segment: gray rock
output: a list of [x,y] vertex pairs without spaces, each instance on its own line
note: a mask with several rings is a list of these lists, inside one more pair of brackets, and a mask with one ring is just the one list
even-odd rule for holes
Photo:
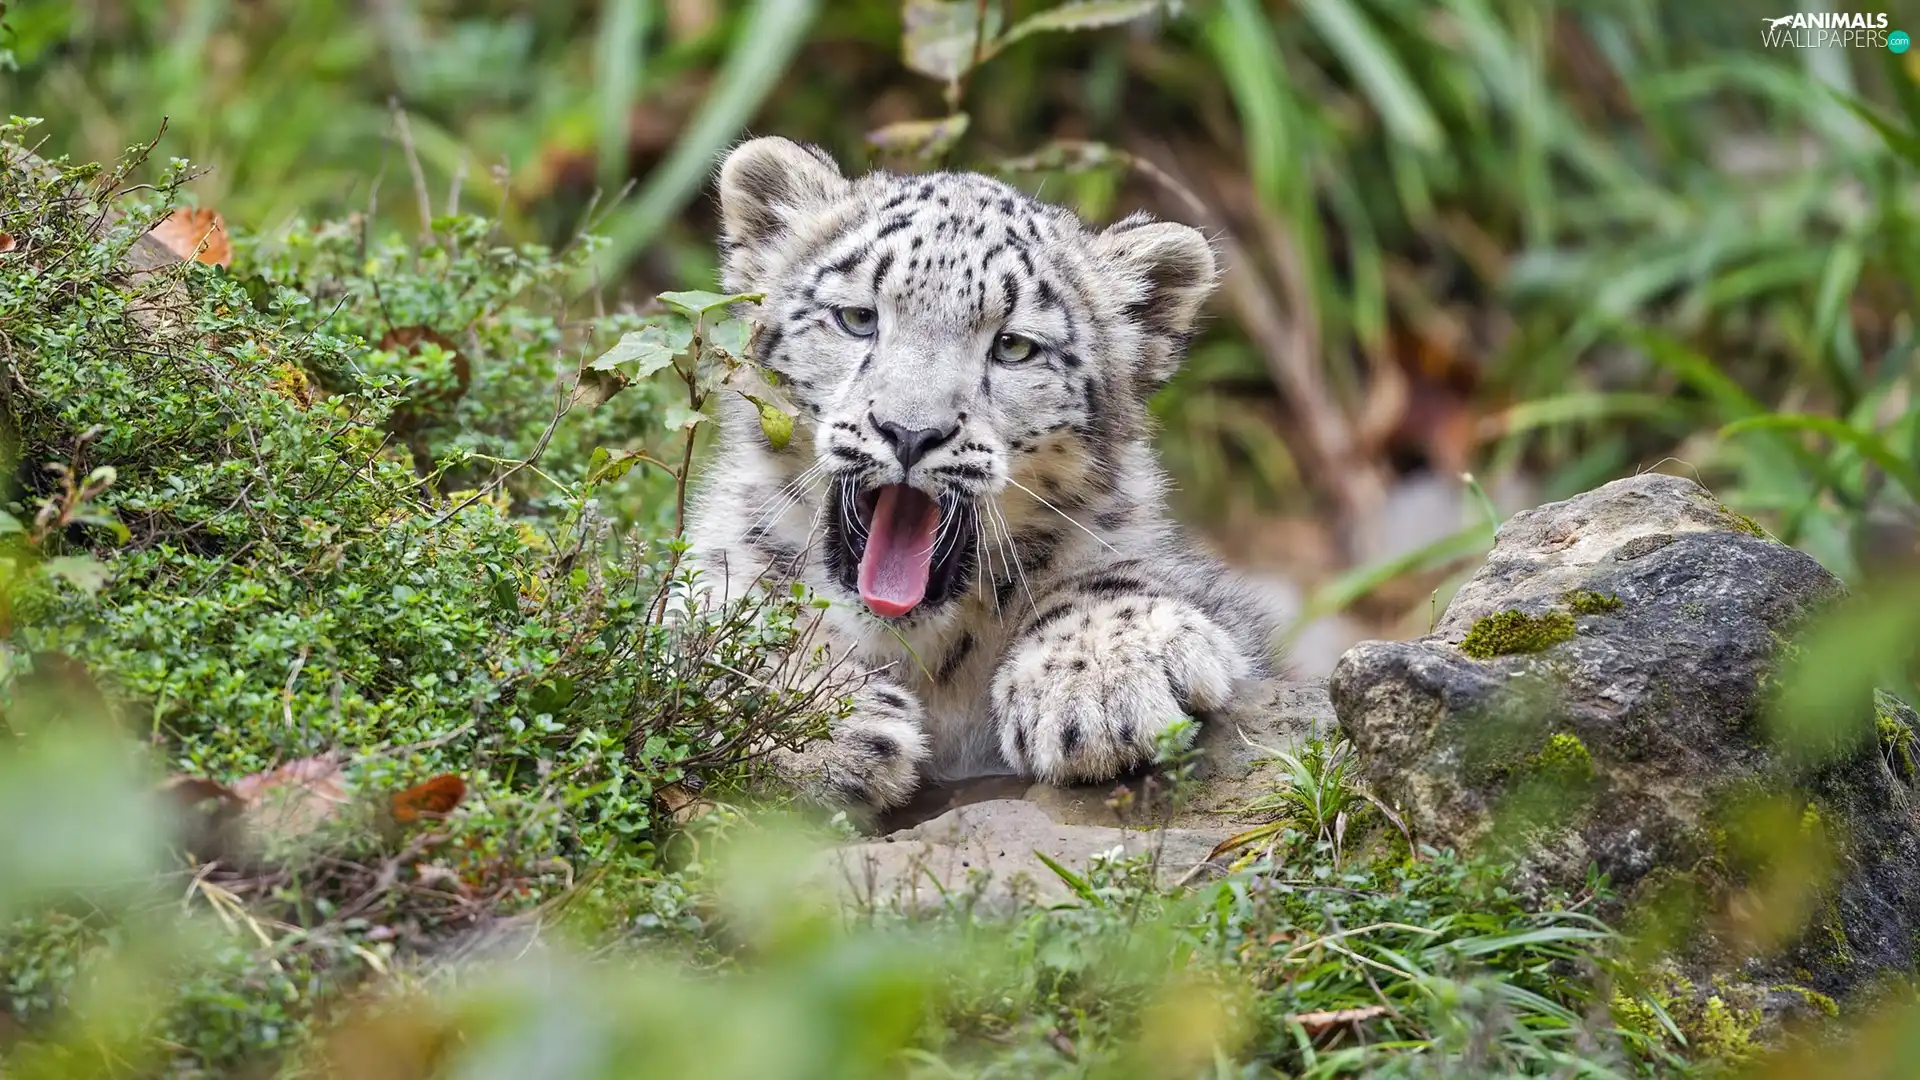
[[1151,856],[1163,880],[1174,880],[1203,861],[1226,833],[1185,829],[1141,830],[1105,826],[1060,824],[1036,803],[1015,799],[996,799],[963,805],[932,820],[872,842],[844,847],[832,853],[827,869],[847,898],[860,905],[924,912],[955,900],[994,910],[1008,910],[1021,901],[1051,903],[1074,899],[1072,888],[1034,853],[1041,852],[1083,876],[1097,856]]
[[1095,854],[1116,851],[1128,855],[1156,852],[1159,872],[1178,877],[1195,868],[1221,840],[1267,819],[1265,811],[1246,809],[1280,785],[1271,750],[1295,750],[1308,736],[1334,733],[1333,708],[1322,685],[1273,682],[1258,684],[1244,701],[1201,725],[1194,781],[1177,807],[1169,807],[1154,780],[1136,776],[1113,784],[1054,787],[1006,777],[987,777],[932,789],[883,824],[884,837],[834,851],[824,870],[856,903],[924,908],[948,897],[968,896],[997,908],[1023,897],[1045,901],[1066,898],[1067,885],[1032,854],[1037,850],[1081,874]]
[[[1920,920],[1920,847],[1906,777],[1896,776],[1870,739],[1838,765],[1806,769],[1778,754],[1761,723],[1763,698],[1781,643],[1807,616],[1844,594],[1842,584],[1806,554],[1773,540],[1689,479],[1643,474],[1516,516],[1502,527],[1487,562],[1458,593],[1432,635],[1414,642],[1366,642],[1344,655],[1328,684],[1341,727],[1351,738],[1377,795],[1400,803],[1420,840],[1445,846],[1495,841],[1519,859],[1523,884],[1577,885],[1594,863],[1632,898],[1675,886],[1692,890],[1708,904],[1780,867],[1809,805],[1847,833],[1837,891],[1810,885],[1805,898],[1820,925],[1788,953],[1791,970],[1804,971],[1822,991],[1851,986],[1870,969],[1912,969]],[[1779,830],[1743,847],[1739,831],[1769,801],[1792,811]],[[1710,947],[1745,957],[1777,944],[1722,924]],[[1546,645],[1536,651],[1503,652],[1515,644]]]

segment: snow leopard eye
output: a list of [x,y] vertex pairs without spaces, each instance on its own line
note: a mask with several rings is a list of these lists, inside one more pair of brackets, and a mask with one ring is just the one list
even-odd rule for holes
[[995,340],[992,350],[992,357],[997,361],[1009,364],[1020,363],[1032,357],[1038,347],[1033,341],[1020,335],[1011,333],[1001,333]]
[[856,337],[871,337],[877,332],[878,314],[873,308],[854,306],[833,308],[834,318],[842,330]]

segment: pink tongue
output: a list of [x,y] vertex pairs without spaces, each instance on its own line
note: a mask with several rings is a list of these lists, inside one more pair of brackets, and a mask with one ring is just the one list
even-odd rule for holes
[[927,495],[906,485],[894,484],[881,487],[870,523],[870,534],[860,563],[858,579],[861,597],[871,611],[886,618],[906,615],[925,598],[939,518],[939,506]]

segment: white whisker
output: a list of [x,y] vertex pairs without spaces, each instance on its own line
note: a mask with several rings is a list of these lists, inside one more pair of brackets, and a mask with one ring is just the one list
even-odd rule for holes
[[844,530],[855,543],[864,546],[869,537],[868,529],[858,520],[858,516],[853,509],[853,504],[856,497],[856,480],[850,475],[842,475],[839,480],[841,491],[839,502],[839,513]]
[[940,561],[951,555],[959,540],[962,531],[957,525],[961,505],[955,500],[951,510],[942,515],[940,536],[944,536],[944,540],[937,538],[935,561]]
[[[981,515],[976,512],[972,524],[975,540],[976,550],[975,587],[979,592],[983,605],[988,597],[988,581],[992,571],[986,560],[986,552],[982,532]],[[997,589],[993,591],[997,596]]]
[[1012,566],[1028,598],[1031,611],[1037,616],[1037,603],[1024,570],[1024,566],[1018,555],[1017,544],[1003,515],[998,507],[994,505],[993,512],[999,521],[1000,527],[1012,556]]
[[816,462],[780,488],[769,501],[769,505],[749,524],[748,533],[775,525],[806,493],[806,489],[824,475],[825,462]]
[[1115,555],[1122,554],[1105,540],[1079,521],[1058,508],[1039,495],[1009,476],[1007,481],[1086,534]]

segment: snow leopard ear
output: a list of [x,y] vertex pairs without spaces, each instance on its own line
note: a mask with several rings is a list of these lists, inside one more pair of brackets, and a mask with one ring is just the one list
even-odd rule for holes
[[718,187],[724,242],[727,248],[752,252],[777,244],[792,228],[795,221],[822,210],[850,187],[827,152],[780,137],[761,137],[740,144],[727,155],[720,169]]
[[1214,253],[1204,236],[1190,225],[1157,221],[1143,213],[1130,216],[1097,235],[1095,249],[1109,267],[1122,277],[1121,293],[1128,296],[1125,313],[1143,332],[1144,341],[1139,378],[1147,387],[1157,387],[1172,377],[1183,361],[1187,339],[1193,333],[1203,306],[1216,285],[1218,270]]

